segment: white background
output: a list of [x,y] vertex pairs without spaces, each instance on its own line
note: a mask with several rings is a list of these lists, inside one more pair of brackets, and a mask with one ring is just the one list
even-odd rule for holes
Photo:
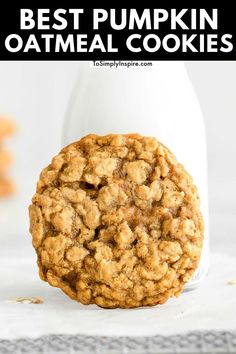
[[[42,168],[48,164],[52,156],[58,152],[61,146],[61,133],[67,102],[76,78],[79,64],[75,62],[0,62],[0,113],[12,116],[17,125],[17,131],[14,137],[8,140],[8,145],[15,156],[15,165],[11,173],[16,182],[18,190],[16,196],[7,201],[0,201],[0,237],[2,243],[14,242],[16,233],[23,243],[29,245],[27,207],[34,192],[37,179]],[[236,120],[236,62],[190,62],[186,64],[187,70],[200,102],[206,125],[208,144],[209,187],[211,242],[212,248],[224,248],[226,241],[235,237],[235,227],[234,218],[236,202],[236,142],[235,138]],[[6,225],[9,225],[9,233],[6,237],[1,230],[6,230]],[[22,206],[16,212],[14,207],[15,203]]]

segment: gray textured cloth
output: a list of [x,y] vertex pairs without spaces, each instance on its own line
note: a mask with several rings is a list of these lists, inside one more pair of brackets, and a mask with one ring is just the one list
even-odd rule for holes
[[174,335],[168,336],[158,335],[150,337],[101,337],[74,335],[53,335],[43,336],[36,339],[0,340],[0,353],[9,354],[17,354],[21,353],[28,354],[55,354],[59,353],[78,354],[149,354],[186,353],[190,354],[201,353],[236,353],[236,331],[196,331],[181,335]]

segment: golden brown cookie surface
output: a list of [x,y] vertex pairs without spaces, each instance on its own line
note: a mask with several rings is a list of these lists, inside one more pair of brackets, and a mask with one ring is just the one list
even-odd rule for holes
[[153,138],[148,138],[137,135],[110,135],[102,137],[89,135],[63,149],[42,172],[30,208],[30,229],[37,254],[41,277],[52,285],[60,288],[72,298],[84,304],[95,303],[100,306],[110,308],[120,307],[125,308],[160,304],[165,302],[170,296],[180,294],[184,285],[191,277],[199,262],[203,237],[203,225],[197,192],[191,178],[167,148]]

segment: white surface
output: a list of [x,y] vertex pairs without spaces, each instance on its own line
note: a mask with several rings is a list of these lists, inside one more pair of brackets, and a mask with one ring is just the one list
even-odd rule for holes
[[[236,277],[236,259],[222,254],[212,255],[212,270],[207,278],[199,288],[190,292],[183,293],[178,299],[171,299],[166,304],[151,308],[124,310],[117,309],[113,310],[105,310],[93,305],[83,306],[69,299],[59,290],[39,280],[34,259],[18,260],[7,257],[1,257],[0,262],[1,273],[0,278],[1,289],[0,300],[0,338],[11,339],[22,337],[36,337],[46,334],[64,334],[109,335],[129,335],[127,336],[181,333],[193,330],[209,330],[216,329],[229,330],[236,329],[236,285],[228,285],[227,281]],[[16,303],[9,301],[21,296],[25,297],[34,296],[40,296],[45,300],[44,304],[28,304]]]

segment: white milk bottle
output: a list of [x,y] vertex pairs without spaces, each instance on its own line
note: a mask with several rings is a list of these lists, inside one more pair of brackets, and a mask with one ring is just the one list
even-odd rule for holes
[[103,135],[111,133],[137,133],[148,136],[153,136],[169,147],[186,169],[192,176],[200,194],[201,206],[205,224],[205,240],[200,264],[193,278],[186,288],[191,289],[195,287],[207,273],[209,252],[208,215],[207,173],[206,142],[204,123],[200,106],[186,71],[184,63],[180,62],[152,62],[152,66],[120,67],[115,68],[105,67],[94,67],[88,62],[80,63],[79,75],[70,100],[65,121],[63,136],[63,145],[68,144],[87,134],[92,133]]

